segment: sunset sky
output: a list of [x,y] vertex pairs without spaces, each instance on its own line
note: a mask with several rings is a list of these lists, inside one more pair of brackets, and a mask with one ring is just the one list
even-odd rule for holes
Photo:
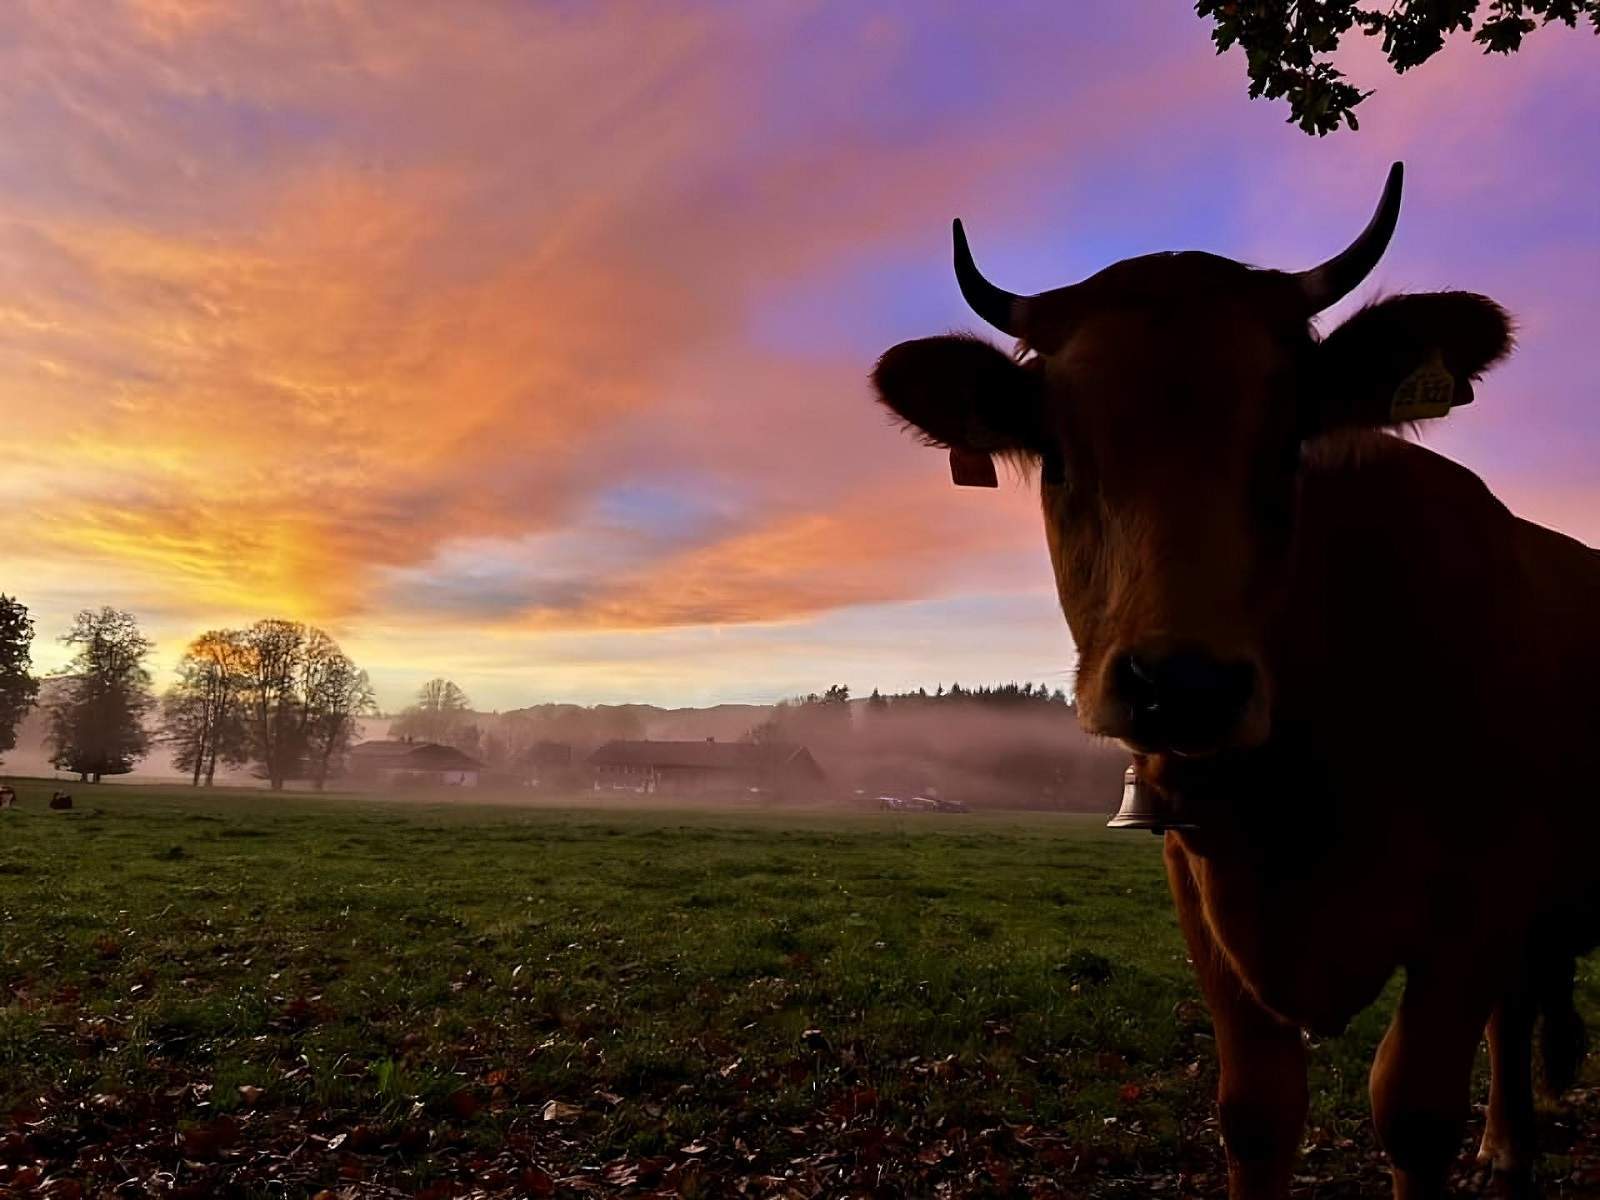
[[396,707],[429,675],[453,676],[484,709],[543,702],[768,700],[845,681],[857,690],[1018,678],[1065,683],[1073,652],[1052,596],[1034,495],[1017,483],[992,493],[950,487],[944,458],[897,432],[871,402],[865,379],[877,352],[904,338],[972,326],[949,271],[948,219],[964,216],[986,272],[1018,292],[1063,284],[1129,254],[1190,247],[1293,269],[1340,249],[1367,219],[1391,159],[1407,162],[1407,199],[1394,245],[1366,290],[1465,287],[1494,295],[1520,318],[1520,352],[1428,441],[1478,470],[1516,511],[1600,544],[1600,132],[1600,38],[1556,26],[1531,36],[1519,56],[1487,59],[1466,41],[1397,79],[1368,44],[1341,53],[1367,100],[1360,131],[1313,140],[1285,123],[1283,107],[1247,99],[1240,55],[1217,57],[1187,2],[986,2],[461,3],[42,0],[0,7],[0,578],[36,615],[40,667],[63,661],[55,640],[81,606],[128,607],[158,641],[158,682],[195,632],[272,615],[312,620],[335,634]]

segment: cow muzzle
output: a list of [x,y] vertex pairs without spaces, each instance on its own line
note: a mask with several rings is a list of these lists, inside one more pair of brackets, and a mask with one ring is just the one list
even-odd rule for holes
[[1257,741],[1264,735],[1264,709],[1260,701],[1260,672],[1248,659],[1223,659],[1196,647],[1134,649],[1116,656],[1110,661],[1105,682],[1109,702],[1101,707],[1113,717],[1101,731],[1118,738],[1136,752],[1199,756]]

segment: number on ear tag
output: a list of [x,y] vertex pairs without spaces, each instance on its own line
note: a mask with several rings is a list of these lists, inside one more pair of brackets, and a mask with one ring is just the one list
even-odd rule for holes
[[1398,385],[1391,399],[1390,420],[1397,423],[1440,417],[1449,412],[1455,401],[1455,381],[1443,362],[1441,352],[1435,348],[1424,362]]
[[950,468],[953,482],[959,486],[998,488],[998,479],[992,457],[988,454],[952,447],[949,452]]

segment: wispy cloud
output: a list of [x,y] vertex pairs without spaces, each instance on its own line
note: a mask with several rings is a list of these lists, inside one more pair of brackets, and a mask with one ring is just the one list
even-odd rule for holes
[[[875,350],[903,337],[968,323],[947,275],[945,221],[958,211],[979,221],[992,270],[1021,287],[1048,287],[1125,253],[1186,244],[1297,263],[1328,250],[1363,205],[1371,165],[1403,150],[1416,182],[1396,265],[1410,283],[1508,286],[1531,315],[1507,385],[1562,427],[1563,461],[1592,460],[1594,421],[1577,399],[1582,357],[1560,347],[1596,304],[1561,268],[1600,245],[1572,196],[1593,193],[1595,157],[1572,154],[1570,122],[1541,133],[1555,89],[1586,86],[1558,35],[1530,42],[1526,67],[1460,62],[1387,84],[1363,114],[1382,133],[1312,145],[1243,95],[1240,64],[1211,56],[1202,25],[1186,14],[1124,4],[979,6],[699,5],[482,3],[460,8],[347,0],[317,6],[175,0],[60,5],[39,0],[0,11],[0,538],[7,568],[50,632],[87,601],[136,605],[170,647],[193,629],[274,612],[326,622],[363,646],[391,687],[446,645],[497,694],[520,699],[504,673],[559,656],[568,693],[584,695],[583,646],[658,636],[652,687],[701,672],[692,631],[735,628],[743,678],[777,668],[795,629],[828,630],[909,604],[1030,604],[1041,628],[1053,620],[1033,505],[1020,489],[982,497],[950,489],[937,459],[894,433],[869,401],[863,380]],[[1493,473],[1538,475],[1536,438],[1498,439],[1464,421],[1450,446]],[[1486,205],[1521,230],[1510,262],[1473,230]],[[907,648],[884,625],[884,677],[906,667]],[[594,649],[595,678],[617,679],[615,653]],[[949,662],[969,630],[953,628],[934,653]]]

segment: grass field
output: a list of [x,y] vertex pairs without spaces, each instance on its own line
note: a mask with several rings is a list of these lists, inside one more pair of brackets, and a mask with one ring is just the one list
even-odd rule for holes
[[[21,808],[0,813],[0,1179],[0,1194],[239,1196],[535,1195],[829,1196],[1218,1195],[1223,1181],[1210,1100],[1215,1077],[1209,1034],[1170,909],[1154,837],[1105,831],[1091,818],[472,807],[125,787],[77,788],[75,812],[47,812],[48,784],[20,785]],[[1305,1196],[1380,1195],[1387,1186],[1365,1120],[1365,1068],[1386,1017],[1376,1010],[1315,1051],[1315,1098],[1301,1187]],[[1579,1113],[1547,1113],[1551,1195],[1584,1195],[1589,1156],[1574,1132],[1594,1122],[1589,1092],[1578,1093]],[[1600,995],[1586,975],[1583,1005],[1592,1012]]]

